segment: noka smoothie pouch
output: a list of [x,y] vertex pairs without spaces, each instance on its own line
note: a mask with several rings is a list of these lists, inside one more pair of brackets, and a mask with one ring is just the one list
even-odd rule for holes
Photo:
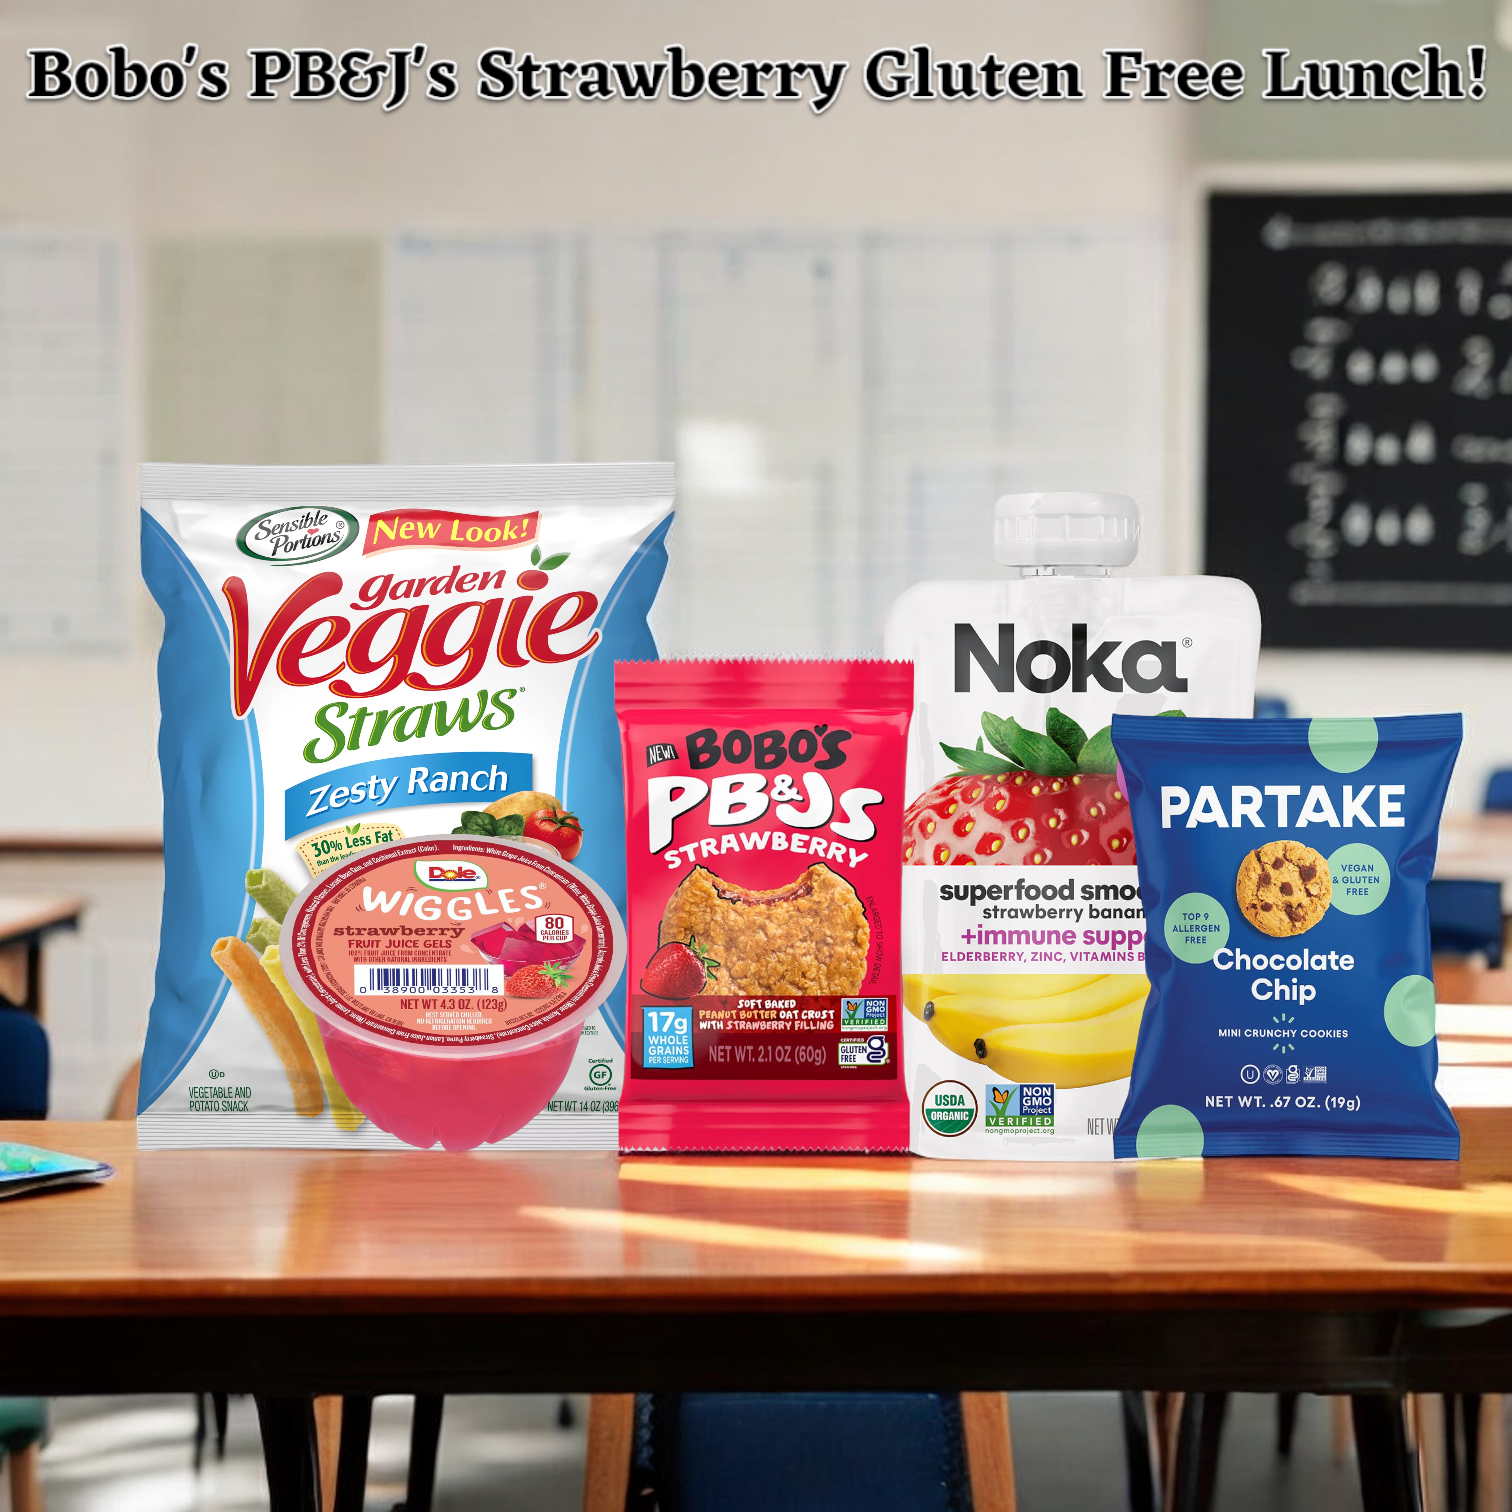
[[1263,1154],[1457,1158],[1460,1135],[1436,1086],[1435,1004],[1426,890],[1434,865],[1441,811],[1462,735],[1462,717],[1454,714],[1373,719],[1245,720],[1114,717],[1113,737],[1129,792],[1150,934],[1146,947],[1150,987],[1128,1096],[1114,1137],[1118,1157]]
[[934,1156],[1040,1160],[1113,1158],[1113,1127],[1123,1104],[1148,989],[1144,951],[1146,928],[1128,800],[1117,772],[1109,726],[1116,713],[1244,715],[1251,713],[1259,636],[1259,610],[1247,585],[1218,577],[1113,577],[1136,556],[1139,521],[1134,501],[1116,495],[1044,493],[1006,496],[996,505],[995,548],[1007,572],[998,580],[922,582],[898,597],[888,617],[884,650],[915,665],[915,710],[909,737],[908,806],[898,843],[903,885],[904,1046],[915,1152]]
[[895,662],[751,661],[619,663],[615,696],[624,743],[629,909],[627,1078],[620,1109],[621,1147],[627,1151],[905,1151],[909,1117],[901,1063],[896,835],[902,821],[904,745],[912,694],[912,668]]
[[656,655],[646,618],[664,572],[673,483],[669,464],[280,468],[149,465],[142,469],[142,572],[166,619],[159,666],[166,878],[161,945],[142,1068],[138,1131],[141,1145],[464,1146],[503,1138],[534,1148],[614,1149],[623,1066],[623,989],[599,957],[615,940],[624,896],[624,814],[612,682],[614,658]]

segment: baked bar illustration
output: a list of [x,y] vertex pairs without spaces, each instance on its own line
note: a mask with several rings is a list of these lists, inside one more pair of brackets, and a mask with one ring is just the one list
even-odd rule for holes
[[1331,902],[1332,888],[1328,859],[1315,850],[1292,840],[1270,842],[1249,853],[1240,865],[1236,880],[1236,898],[1245,917],[1265,934],[1280,938],[1292,937],[1310,929],[1325,915]]
[[852,885],[824,864],[813,864],[786,886],[765,890],[747,889],[720,877],[701,865],[694,868],[669,897],[659,928],[658,945],[693,939],[719,964],[705,990],[710,994],[751,996],[856,994],[863,988],[871,933],[865,910]]

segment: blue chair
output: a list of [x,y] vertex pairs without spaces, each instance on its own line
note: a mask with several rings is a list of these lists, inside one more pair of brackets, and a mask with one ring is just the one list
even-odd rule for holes
[[1487,811],[1512,811],[1512,767],[1493,770],[1488,781],[1483,808]]
[[47,1117],[50,1060],[46,1031],[34,1016],[17,1008],[0,1007],[0,1119],[41,1119]]
[[1502,888],[1500,882],[1456,879],[1434,879],[1428,884],[1427,897],[1433,954],[1456,955],[1484,954],[1490,967],[1500,967],[1503,947]]
[[[1005,1397],[995,1394],[876,1393],[665,1393],[637,1397],[628,1505],[640,1505],[653,1493],[657,1504],[683,1512],[985,1512],[1013,1504]],[[590,1456],[595,1435],[590,1417]]]
[[[48,1114],[49,1048],[45,1029],[32,1015],[15,1008],[0,1008],[0,1119],[43,1119]],[[31,1398],[0,1398],[0,1460],[8,1456],[11,1506],[22,1510],[42,1507],[38,1468],[40,1447],[47,1433],[47,1412],[44,1400]]]

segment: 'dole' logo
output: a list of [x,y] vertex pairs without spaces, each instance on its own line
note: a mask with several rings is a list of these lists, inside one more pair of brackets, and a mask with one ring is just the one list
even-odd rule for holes
[[1090,648],[1086,624],[1072,624],[1070,650],[1058,642],[1041,638],[1016,649],[1014,624],[998,624],[996,655],[991,652],[973,625],[960,623],[955,626],[954,657],[954,687],[956,692],[970,692],[973,664],[981,670],[998,692],[1012,692],[1018,686],[1035,693],[1055,692],[1070,684],[1071,691],[1082,694],[1093,683],[1110,692],[1188,691],[1188,681],[1177,673],[1175,641],[1104,641]]
[[338,509],[309,506],[290,506],[269,511],[248,521],[237,534],[236,545],[246,555],[260,561],[304,565],[335,555],[351,543],[358,533],[358,522],[352,514]]
[[417,880],[429,889],[450,892],[474,891],[488,888],[488,875],[481,865],[470,859],[450,857],[428,857],[414,861],[414,872]]

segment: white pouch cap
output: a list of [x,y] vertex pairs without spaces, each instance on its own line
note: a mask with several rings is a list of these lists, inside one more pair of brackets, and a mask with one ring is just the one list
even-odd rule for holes
[[1109,493],[1083,492],[1045,492],[1003,495],[995,502],[994,547],[998,563],[1018,567],[1078,566],[1111,568],[1130,565],[1138,552],[1139,508],[1132,497]]

